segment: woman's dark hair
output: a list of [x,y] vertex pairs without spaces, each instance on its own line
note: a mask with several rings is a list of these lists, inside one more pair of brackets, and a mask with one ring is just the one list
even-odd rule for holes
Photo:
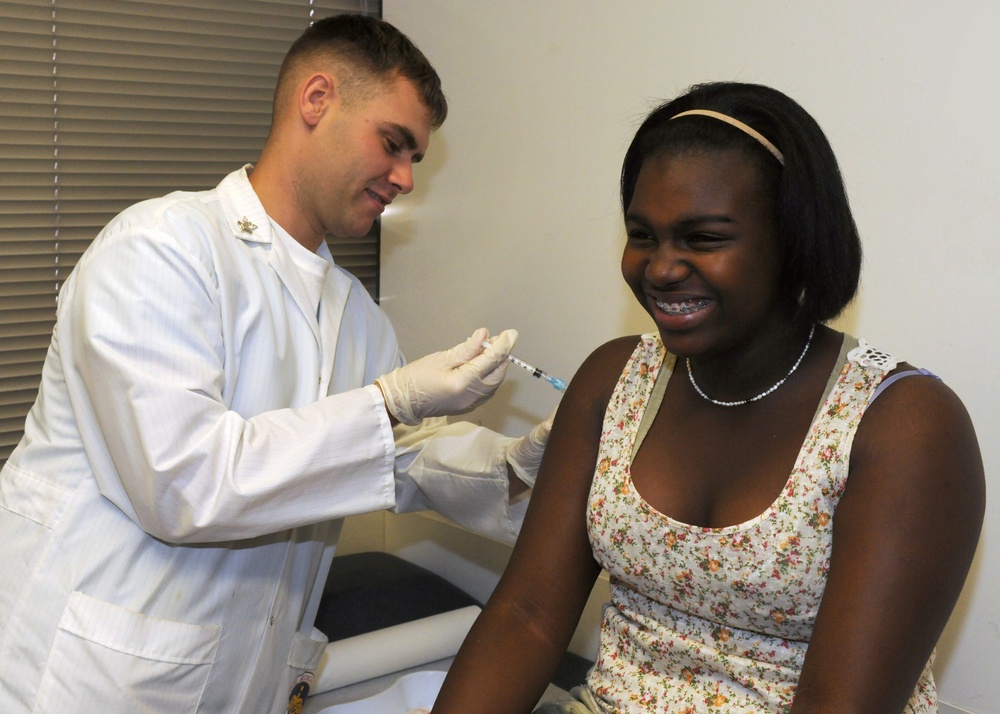
[[294,42],[286,55],[279,75],[278,86],[283,86],[282,79],[306,58],[318,55],[328,56],[347,64],[359,75],[353,79],[360,84],[374,79],[388,79],[397,73],[412,82],[431,114],[432,127],[439,128],[445,120],[448,110],[439,75],[424,55],[407,36],[389,23],[378,18],[356,14],[341,14],[325,18],[314,23]]
[[[755,162],[768,184],[774,187],[776,228],[784,257],[784,293],[799,304],[798,317],[808,322],[824,322],[837,316],[852,300],[858,289],[862,257],[860,238],[849,205],[840,169],[828,140],[814,119],[795,101],[775,89],[756,84],[722,82],[696,85],[675,99],[659,106],[644,119],[624,157],[621,180],[622,210],[628,210],[641,167],[652,156],[696,150],[740,149]],[[783,165],[761,143],[744,132],[716,118],[697,115],[687,116],[671,121],[676,114],[693,109],[713,110],[745,123],[768,139],[783,154]]]

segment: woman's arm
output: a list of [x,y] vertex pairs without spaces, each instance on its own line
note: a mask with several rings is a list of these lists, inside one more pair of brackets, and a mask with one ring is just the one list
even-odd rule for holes
[[868,409],[858,430],[851,455],[849,480],[834,518],[834,540],[828,581],[792,710],[796,714],[824,712],[884,714],[903,711],[962,590],[977,545],[985,507],[985,475],[973,426],[957,395],[936,379],[914,377],[901,380],[885,391]]
[[592,554],[586,528],[586,509],[606,406],[622,368],[636,343],[636,338],[623,338],[597,349],[579,369],[559,406],[524,524],[509,563],[497,587],[460,650],[434,706],[434,714],[511,714],[531,711],[546,688],[570,640],[600,569]]

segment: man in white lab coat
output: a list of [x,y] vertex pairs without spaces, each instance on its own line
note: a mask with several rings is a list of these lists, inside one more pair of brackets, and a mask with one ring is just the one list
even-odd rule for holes
[[257,165],[236,170],[211,191],[173,194],[128,208],[102,231],[62,289],[56,325],[37,402],[28,417],[24,437],[0,475],[0,712],[284,712],[315,670],[326,639],[311,627],[343,516],[382,509],[437,509],[466,525],[509,542],[517,532],[508,510],[509,472],[531,481],[547,432],[546,424],[520,440],[435,417],[466,412],[489,397],[500,383],[515,333],[502,332],[484,352],[481,329],[460,346],[404,365],[392,327],[357,280],[334,264],[323,237],[363,235],[392,199],[413,189],[412,163],[420,160],[447,110],[436,73],[406,38],[381,20],[347,16],[316,23],[291,49],[280,74],[271,134]]

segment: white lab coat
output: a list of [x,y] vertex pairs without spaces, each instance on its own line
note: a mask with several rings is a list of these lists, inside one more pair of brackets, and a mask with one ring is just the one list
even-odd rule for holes
[[300,277],[241,168],[210,192],[173,194],[129,208],[101,233],[62,289],[57,323],[36,404],[28,418],[24,436],[0,477],[0,712],[284,712],[297,677],[314,670],[326,640],[311,627],[343,516],[382,509],[435,508],[474,528],[510,542],[517,531],[507,512],[504,437],[485,430],[438,420],[422,429],[391,428],[374,378],[403,363],[391,325],[358,282],[337,267],[327,272],[319,314],[307,305]]

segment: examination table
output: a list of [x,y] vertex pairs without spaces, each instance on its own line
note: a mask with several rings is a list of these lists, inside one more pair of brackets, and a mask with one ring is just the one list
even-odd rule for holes
[[[399,714],[418,706],[429,707],[458,648],[482,604],[451,583],[424,568],[387,553],[369,552],[335,557],[315,624],[331,641],[317,674],[312,696],[306,700],[302,714]],[[542,701],[565,696],[565,690],[582,682],[592,662],[568,652]]]

